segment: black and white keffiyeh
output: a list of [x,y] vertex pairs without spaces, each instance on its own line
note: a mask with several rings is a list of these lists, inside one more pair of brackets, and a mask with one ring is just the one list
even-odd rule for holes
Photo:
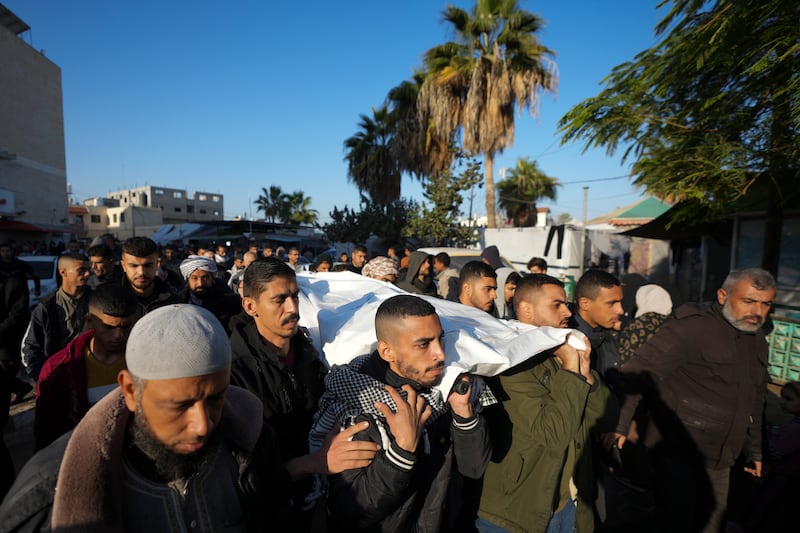
[[[386,388],[386,384],[360,371],[372,355],[367,354],[354,359],[347,365],[334,365],[325,379],[325,391],[320,400],[319,409],[314,418],[309,437],[309,447],[312,452],[320,448],[331,429],[337,425],[341,428],[350,425],[356,417],[362,414],[370,414],[375,421],[384,441],[380,444],[386,449],[390,444],[383,415],[374,406],[375,402],[381,402],[396,410],[397,406]],[[471,397],[476,413],[486,406],[494,404],[498,401],[480,377],[474,376]],[[449,406],[437,389],[432,389],[420,393],[433,412],[425,425],[428,425],[449,411]],[[408,395],[404,390],[397,389],[404,399]]]

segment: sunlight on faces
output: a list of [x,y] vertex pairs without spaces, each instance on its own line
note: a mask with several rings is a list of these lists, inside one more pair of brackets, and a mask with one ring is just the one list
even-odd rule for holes
[[288,252],[288,262],[293,265],[297,264],[299,260],[300,256],[300,252],[296,249],[293,249]]
[[142,381],[142,390],[138,390],[129,371],[122,371],[118,378],[127,408],[145,418],[147,428],[154,438],[175,454],[189,454],[200,451],[219,424],[223,412],[225,393],[229,385],[230,371],[226,369],[213,374],[184,378]]
[[416,316],[408,316],[398,321],[383,324],[381,329],[385,331],[384,338],[378,342],[378,352],[381,358],[388,362],[391,370],[401,376],[414,381],[427,388],[437,385],[443,377],[445,356],[442,340],[444,335],[439,318],[436,314],[422,317]]
[[497,295],[497,283],[495,278],[489,277],[480,277],[467,282],[463,286],[464,295],[466,299],[464,303],[487,312],[491,311],[495,299]]
[[121,264],[124,272],[130,284],[134,289],[135,292],[143,292],[150,288],[153,284],[157,273],[158,259],[156,254],[145,257],[139,257],[129,254],[123,252]]
[[58,269],[59,273],[62,278],[62,285],[69,287],[81,287],[85,286],[91,274],[90,265],[88,261],[81,261],[67,258],[62,261]]
[[522,322],[536,326],[547,326],[559,328],[567,328],[568,320],[572,315],[568,307],[564,288],[554,284],[543,284],[538,290],[531,292],[526,300],[519,302],[519,314],[518,319]]
[[621,286],[617,285],[609,288],[600,287],[597,297],[593,300],[587,297],[581,297],[578,302],[580,309],[582,318],[592,327],[600,327],[608,329],[612,329],[619,322],[623,312],[622,304],[623,292]]
[[213,285],[213,275],[205,270],[197,269],[188,276],[187,283],[190,290],[197,295],[204,295]]
[[735,283],[729,292],[721,288],[717,292],[718,303],[722,306],[722,313],[726,320],[735,328],[741,331],[748,332],[758,331],[763,325],[770,310],[777,291],[773,288],[763,290],[759,290],[754,287],[751,280],[744,278]]
[[299,290],[295,279],[284,277],[276,277],[264,285],[265,289],[256,298],[250,297],[244,297],[242,304],[245,312],[253,317],[260,335],[273,344],[279,346],[292,337],[297,332],[299,317]]

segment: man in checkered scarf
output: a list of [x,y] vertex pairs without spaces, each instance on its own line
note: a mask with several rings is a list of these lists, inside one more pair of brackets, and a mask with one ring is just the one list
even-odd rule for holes
[[325,380],[326,391],[322,397],[312,432],[329,424],[344,427],[355,425],[363,429],[353,439],[370,441],[380,444],[381,450],[367,467],[347,470],[329,477],[328,509],[331,529],[335,531],[443,531],[451,528],[460,511],[460,497],[463,478],[477,479],[482,476],[489,461],[491,447],[486,424],[479,412],[481,403],[489,403],[493,399],[488,391],[480,393],[467,375],[462,390],[451,392],[446,400],[433,388],[443,377],[445,356],[442,341],[443,331],[434,307],[423,299],[410,295],[398,295],[384,301],[377,310],[375,322],[378,349],[371,354],[357,358],[347,365],[333,367]]

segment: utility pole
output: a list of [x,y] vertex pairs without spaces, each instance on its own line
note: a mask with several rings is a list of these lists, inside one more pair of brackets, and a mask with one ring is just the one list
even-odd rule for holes
[[582,212],[583,219],[581,236],[580,257],[580,264],[579,271],[581,276],[583,275],[585,266],[585,254],[587,226],[588,197],[588,186],[584,186],[583,189],[583,214]]

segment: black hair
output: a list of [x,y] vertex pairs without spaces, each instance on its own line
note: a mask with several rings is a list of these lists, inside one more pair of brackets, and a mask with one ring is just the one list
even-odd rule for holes
[[385,338],[384,324],[393,323],[410,316],[415,317],[425,317],[437,314],[434,306],[427,301],[417,296],[405,294],[393,296],[381,303],[376,313],[375,322],[376,334],[379,340]]
[[120,285],[111,283],[107,283],[98,287],[91,293],[89,303],[90,309],[96,309],[104,314],[120,318],[132,316],[142,312],[142,308],[133,292],[127,287]]
[[245,297],[257,298],[265,289],[267,284],[277,277],[288,278],[292,280],[296,279],[295,270],[283,261],[275,257],[261,257],[252,262],[245,271],[243,278],[243,293]]
[[97,244],[89,248],[86,255],[89,257],[101,257],[105,259],[113,259],[113,252],[107,245],[103,244]]
[[435,261],[437,261],[446,267],[450,267],[451,261],[450,256],[445,252],[441,252],[437,254],[436,254],[434,258]]
[[529,301],[533,294],[541,290],[542,286],[550,284],[563,288],[564,284],[558,279],[552,276],[545,274],[532,274],[521,277],[517,284],[514,299],[514,305],[516,312],[520,303],[525,301]]
[[532,257],[528,262],[526,266],[529,271],[532,267],[536,267],[543,271],[547,271],[547,262],[543,258],[537,257]]
[[489,265],[481,261],[468,261],[462,268],[459,277],[459,287],[469,281],[485,277],[496,279],[497,275],[494,269]]
[[576,302],[583,297],[593,300],[597,298],[601,289],[607,289],[622,285],[620,281],[613,275],[605,271],[596,269],[590,269],[584,273],[578,281],[575,287],[574,297]]
[[137,257],[143,258],[158,254],[158,246],[152,239],[145,237],[131,237],[124,242],[122,246],[122,251],[127,254]]

